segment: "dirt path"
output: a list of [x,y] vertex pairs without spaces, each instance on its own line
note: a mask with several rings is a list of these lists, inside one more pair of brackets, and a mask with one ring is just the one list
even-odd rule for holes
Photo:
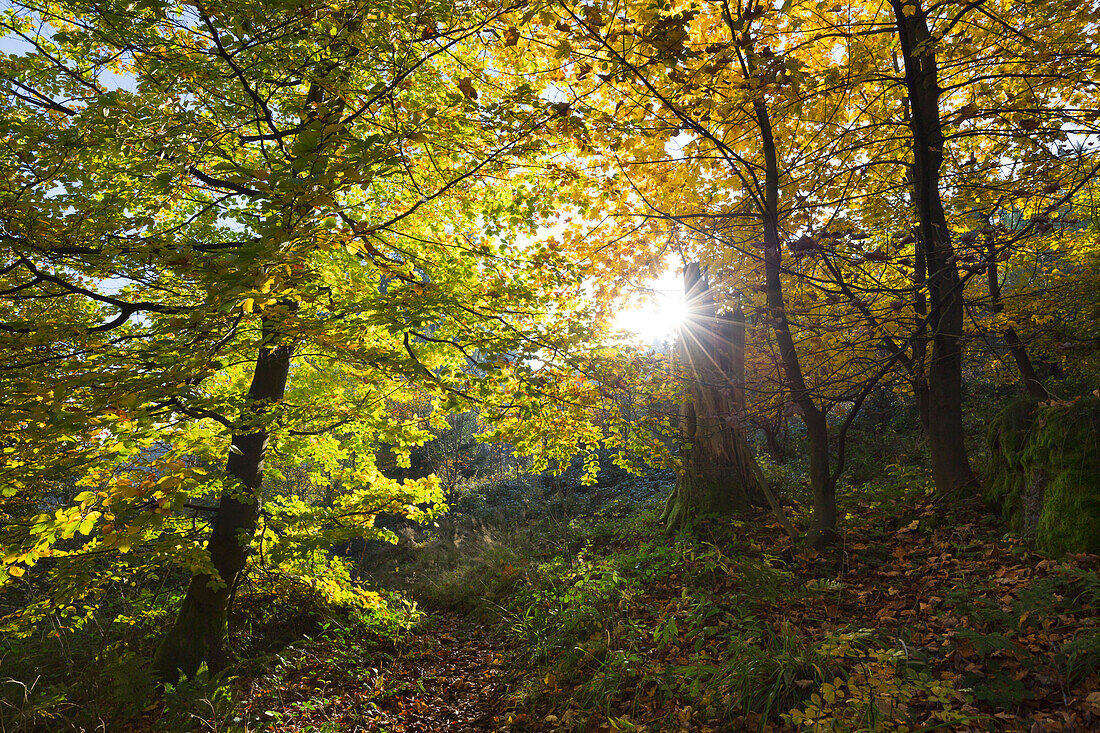
[[384,727],[397,733],[428,733],[434,731],[453,731],[457,733],[500,729],[499,715],[496,711],[500,694],[498,675],[501,668],[495,641],[484,626],[459,617],[443,616],[436,619],[437,633],[424,637],[417,648],[394,660],[388,671],[395,693],[379,710],[388,720]]
[[436,615],[410,641],[391,655],[374,655],[374,659],[360,658],[349,645],[324,643],[288,652],[276,673],[249,681],[242,703],[247,719],[241,719],[249,731],[277,729],[289,733],[468,733],[503,730],[507,725],[501,704],[503,691],[499,645],[485,626],[456,615]]

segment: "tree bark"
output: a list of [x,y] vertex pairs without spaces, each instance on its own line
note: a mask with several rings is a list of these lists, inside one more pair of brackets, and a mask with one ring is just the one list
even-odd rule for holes
[[237,484],[222,494],[207,546],[215,574],[201,574],[193,577],[173,628],[167,633],[155,655],[154,666],[161,679],[174,682],[182,673],[192,678],[203,663],[213,672],[224,668],[227,660],[225,646],[229,605],[247,559],[251,539],[255,531],[260,511],[262,478],[270,434],[261,416],[284,397],[294,343],[281,339],[266,319],[263,325],[263,341],[256,360],[246,405],[238,422],[238,431],[232,436],[232,447],[226,465],[226,472]]
[[928,399],[927,434],[933,476],[938,496],[953,496],[974,482],[966,451],[962,423],[962,366],[963,296],[950,235],[941,199],[939,177],[943,159],[944,139],[938,104],[940,93],[936,58],[923,7],[917,0],[891,0],[896,22],[904,64],[905,84],[909,105],[913,153],[912,176],[914,203],[918,218],[919,232],[917,247],[923,255],[927,273],[931,358],[928,368]]
[[[1002,334],[1020,373],[1021,380],[1025,390],[1032,397],[1040,401],[1049,399],[1050,395],[1038,377],[1023,342],[1013,327],[1009,326],[1003,330]],[[1003,311],[1003,306],[995,247],[991,240],[987,245],[987,282],[992,312],[996,315]]]
[[[914,335],[912,342],[912,358],[910,362],[910,377],[918,408],[918,416],[922,435],[927,441],[930,428],[930,398],[927,365],[928,341],[927,330]],[[927,267],[923,250],[920,245],[918,232],[918,242],[915,248],[914,276],[915,290],[913,306],[918,319],[925,320],[928,314],[928,306],[925,288],[927,277]]]
[[792,336],[786,312],[781,278],[782,260],[778,205],[779,189],[778,157],[767,107],[759,100],[753,103],[765,159],[764,195],[761,214],[763,229],[766,301],[780,353],[780,358],[791,397],[801,411],[810,447],[809,476],[814,506],[807,542],[812,546],[821,548],[834,542],[836,527],[835,481],[830,472],[830,453],[828,429],[824,412],[817,406],[807,386]]
[[765,503],[763,475],[748,445],[742,422],[744,365],[744,320],[734,317],[716,318],[713,297],[697,263],[690,263],[685,270],[685,284],[689,306],[689,315],[682,330],[680,350],[681,359],[689,380],[688,395],[681,407],[680,425],[684,447],[682,451],[683,467],[665,510],[665,520],[670,528],[689,526],[695,516],[708,513],[730,515]]
[[778,464],[784,463],[786,459],[785,446],[785,441],[781,443],[778,436],[780,426],[784,425],[782,411],[782,407],[777,409],[778,416],[774,423],[767,418],[763,418],[756,421],[756,426],[761,430],[764,435],[768,452],[774,462]]

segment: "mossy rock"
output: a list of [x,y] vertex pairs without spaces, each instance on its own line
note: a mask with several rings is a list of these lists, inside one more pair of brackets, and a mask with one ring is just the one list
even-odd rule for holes
[[987,435],[989,449],[986,470],[985,497],[1002,515],[1010,520],[1014,529],[1030,535],[1034,533],[1035,523],[1029,522],[1022,509],[1029,484],[1029,477],[1024,465],[1024,456],[1038,403],[1026,397],[1018,397],[1007,403],[1000,413],[991,423]]
[[1087,396],[1067,404],[1039,405],[1032,400],[1020,399],[1010,402],[990,427],[986,496],[1017,529],[1033,537],[1040,548],[1055,554],[1070,552],[1100,552],[1100,398]]

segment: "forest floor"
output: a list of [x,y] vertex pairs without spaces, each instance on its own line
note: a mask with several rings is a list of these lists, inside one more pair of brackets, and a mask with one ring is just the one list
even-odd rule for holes
[[[154,584],[117,584],[112,606],[72,633],[46,633],[24,640],[0,638],[0,732],[219,733],[516,733],[814,732],[1021,731],[1036,733],[1100,731],[1100,557],[1091,554],[1044,555],[975,498],[953,504],[936,503],[921,465],[880,460],[868,452],[863,469],[837,492],[840,518],[836,544],[821,554],[788,537],[771,513],[699,518],[691,531],[669,533],[659,518],[672,481],[667,473],[638,477],[610,474],[588,489],[521,475],[472,485],[432,527],[392,523],[399,545],[364,545],[354,563],[375,605],[339,605],[297,575],[276,568],[254,567],[234,607],[230,630],[239,664],[221,675],[200,675],[173,686],[158,686],[147,662],[178,601]],[[802,529],[810,517],[803,470],[796,465],[771,467],[791,523]],[[152,595],[162,599],[154,613],[134,613]]]
[[848,514],[837,550],[823,555],[796,547],[766,515],[749,522],[704,521],[692,536],[665,537],[650,516],[607,521],[532,556],[483,547],[478,560],[420,563],[422,596],[430,609],[423,624],[392,650],[363,650],[352,633],[330,633],[286,651],[270,674],[238,681],[237,722],[247,729],[297,732],[558,731],[847,731],[992,730],[1043,732],[1100,730],[1100,558],[1085,554],[1053,559],[1036,554],[997,525],[978,504],[945,510],[926,500],[899,497]]
[[506,729],[510,721],[501,714],[502,641],[485,625],[456,614],[438,614],[432,616],[398,648],[384,652],[359,648],[353,635],[330,634],[322,640],[290,649],[270,674],[242,681],[239,691],[239,715],[257,728],[272,728],[289,733],[332,731],[361,731],[365,733],[430,733],[441,731],[459,733]]

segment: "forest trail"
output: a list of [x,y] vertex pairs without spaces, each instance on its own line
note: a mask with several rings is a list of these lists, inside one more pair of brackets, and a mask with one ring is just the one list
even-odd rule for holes
[[276,675],[252,679],[244,692],[243,707],[249,711],[249,729],[274,725],[287,733],[324,731],[334,733],[470,733],[506,729],[510,720],[503,707],[501,644],[484,625],[458,614],[434,614],[398,649],[389,654],[369,653],[373,658],[353,659],[356,646],[349,647],[347,640],[330,648],[289,651],[284,657],[283,667]]

